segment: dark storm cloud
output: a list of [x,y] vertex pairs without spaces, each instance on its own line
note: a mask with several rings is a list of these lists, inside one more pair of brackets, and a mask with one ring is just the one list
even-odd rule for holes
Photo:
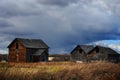
[[20,16],[24,16],[37,15],[33,12],[32,14],[32,12],[22,11],[18,11],[20,10],[15,7],[17,6],[13,6],[17,9],[12,9],[11,6],[7,9],[3,9],[5,8],[0,9],[0,17],[9,18],[9,17]]
[[15,36],[19,37],[23,36],[22,37],[28,36],[32,36],[34,34],[32,33],[23,32],[13,31],[4,32],[6,31],[2,32],[2,34],[7,35]]
[[37,0],[38,2],[43,4],[52,5],[63,6],[61,7],[66,6],[70,4],[78,2],[80,0]]
[[[4,19],[0,21],[0,28],[1,26],[0,32],[0,36],[4,37],[0,38],[1,42],[0,44],[4,47],[9,43],[15,38],[17,37],[34,38],[38,38],[42,39],[49,45],[51,49],[49,50],[53,53],[61,53],[70,52],[73,47],[78,44],[85,44],[96,41],[103,40],[120,39],[119,37],[120,33],[120,25],[119,20],[120,22],[119,11],[119,0],[69,0],[11,0],[1,0],[0,7],[0,19]],[[3,28],[3,26],[5,27],[7,28]]]
[[8,21],[1,19],[0,20],[0,28],[5,28],[15,26],[12,24]]
[[32,1],[28,0],[30,1],[26,0],[27,1],[21,0],[16,0],[18,1],[14,0],[11,1],[7,0],[1,0],[0,5],[0,17],[5,18],[7,18],[17,16],[27,16],[38,15],[42,12],[38,12],[38,7],[37,9],[35,2],[36,4],[36,1]]

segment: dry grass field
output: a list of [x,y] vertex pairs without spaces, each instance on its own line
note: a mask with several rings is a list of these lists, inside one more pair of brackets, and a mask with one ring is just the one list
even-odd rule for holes
[[66,62],[42,62],[40,63],[0,63],[0,80],[120,80],[120,64],[110,63],[106,62],[102,62],[86,63],[82,63]]

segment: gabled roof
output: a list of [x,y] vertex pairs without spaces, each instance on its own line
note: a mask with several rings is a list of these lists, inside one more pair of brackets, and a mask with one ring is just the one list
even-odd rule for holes
[[98,45],[94,47],[93,45],[78,45],[72,50],[71,54],[72,53],[78,48],[82,49],[86,54],[90,54],[91,52],[92,51],[96,49],[97,47],[99,50],[99,52],[103,53],[104,52],[106,54],[115,54],[120,55],[120,54],[115,51],[112,49],[107,47],[99,46]]
[[91,45],[77,45],[72,51],[71,53],[77,49],[79,47],[86,53],[87,53],[93,49],[95,47]]
[[95,48],[88,52],[88,54],[89,54],[97,48],[97,50],[98,48],[100,53],[111,54],[115,54],[119,55],[119,53],[118,53],[112,49],[107,47],[100,46],[96,45],[98,46],[94,47]]
[[15,38],[12,42],[8,47],[9,48],[14,41],[17,40],[21,42],[24,46],[24,47],[29,48],[49,48],[45,42],[44,42],[40,39],[31,39],[19,38]]
[[106,52],[106,54],[118,54],[119,56],[119,53],[118,53],[112,49],[107,47],[100,46],[96,46],[95,48],[99,48],[99,51],[102,52]]
[[82,50],[84,50],[85,53],[88,53],[90,51],[95,47],[91,45],[78,45],[80,46]]

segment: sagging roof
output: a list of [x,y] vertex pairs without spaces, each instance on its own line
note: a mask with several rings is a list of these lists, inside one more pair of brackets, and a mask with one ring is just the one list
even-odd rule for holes
[[106,52],[106,54],[118,54],[119,56],[119,53],[118,53],[114,50],[110,48],[101,46],[97,46],[94,48],[99,48],[99,51],[102,52]]
[[73,52],[78,48],[82,49],[86,54],[88,54],[95,49],[98,48],[100,52],[103,52],[107,54],[118,54],[119,56],[119,53],[118,53],[112,49],[107,47],[100,46],[96,45],[97,46],[89,45],[77,45],[77,47],[75,47],[71,53]]
[[21,42],[24,46],[24,47],[29,48],[49,48],[47,44],[40,39],[31,39],[19,38],[15,38],[13,41],[8,47],[9,48],[14,41],[17,40]]

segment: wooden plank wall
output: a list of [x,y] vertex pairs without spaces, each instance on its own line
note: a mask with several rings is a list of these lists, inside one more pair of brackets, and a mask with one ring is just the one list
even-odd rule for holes
[[[26,49],[20,42],[16,40],[16,42],[15,40],[11,46],[10,45],[9,52],[8,61],[11,62],[26,62]],[[17,50],[16,47],[16,43],[18,43],[18,47],[19,46]]]

